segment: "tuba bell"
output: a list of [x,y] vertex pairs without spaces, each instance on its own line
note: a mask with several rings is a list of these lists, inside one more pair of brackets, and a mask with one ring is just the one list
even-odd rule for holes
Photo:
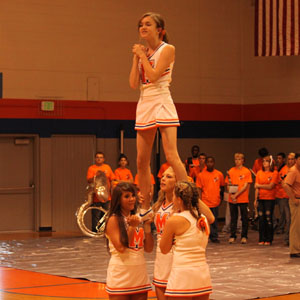
[[[94,196],[102,202],[107,202],[109,195],[109,191],[107,178],[104,172],[98,171],[94,177],[92,182],[87,185],[86,190],[86,194],[85,201],[78,209],[76,213],[77,223],[79,227],[83,234],[90,237],[102,237],[104,234],[106,218],[108,211],[101,207],[96,207],[92,205]],[[93,210],[100,210],[103,214],[103,215],[98,222],[96,226],[97,232],[93,232],[85,223],[85,217],[88,211],[92,211]]]

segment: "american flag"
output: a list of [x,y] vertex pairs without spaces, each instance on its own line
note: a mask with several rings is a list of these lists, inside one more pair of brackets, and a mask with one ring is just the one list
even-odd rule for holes
[[255,0],[255,56],[282,56],[299,55],[299,47],[300,19],[299,20],[300,12],[299,0]]

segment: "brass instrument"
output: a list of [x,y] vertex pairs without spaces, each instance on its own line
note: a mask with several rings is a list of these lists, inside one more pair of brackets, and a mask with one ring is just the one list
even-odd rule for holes
[[[108,202],[109,191],[107,178],[104,172],[98,171],[94,177],[92,182],[87,185],[86,192],[86,197],[85,201],[78,209],[76,213],[77,223],[80,229],[86,236],[93,237],[102,237],[104,234],[105,224],[106,218],[108,211],[101,207],[92,206],[94,194],[96,198],[102,202]],[[97,232],[93,232],[85,223],[85,216],[87,212],[92,210],[100,210],[103,214],[98,223],[96,227]]]

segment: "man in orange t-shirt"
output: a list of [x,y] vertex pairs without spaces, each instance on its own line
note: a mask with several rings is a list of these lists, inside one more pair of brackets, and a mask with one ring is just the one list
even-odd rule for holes
[[[104,153],[102,152],[96,152],[95,157],[95,164],[91,165],[88,169],[87,174],[87,179],[88,183],[89,183],[93,182],[94,178],[98,171],[100,171],[104,172],[108,180],[108,193],[110,194],[110,188],[112,183],[115,179],[115,175],[109,165],[104,163],[105,159]],[[104,214],[100,210],[92,209],[92,231],[97,233],[96,226],[103,215]],[[93,200],[93,206],[100,207],[100,206],[107,210],[109,206],[110,201],[102,202],[94,195]],[[110,195],[109,196],[109,201],[110,199]]]
[[201,200],[208,206],[214,215],[215,219],[214,223],[210,224],[211,231],[209,236],[210,240],[214,243],[219,243],[218,234],[217,220],[218,216],[218,208],[221,202],[220,194],[223,194],[224,190],[224,178],[223,174],[219,171],[215,169],[215,158],[209,155],[206,159],[206,169],[199,173],[197,177],[196,182],[197,187],[199,187],[200,195]]
[[[236,236],[238,213],[238,209],[240,209],[241,217],[242,221],[241,244],[247,244],[248,224],[248,214],[249,192],[249,187],[252,182],[252,178],[251,173],[249,169],[243,166],[244,162],[244,154],[240,153],[234,153],[235,166],[229,170],[225,180],[229,194],[229,201],[231,221],[231,233],[229,243],[234,243],[236,240]],[[236,192],[233,188],[237,189]]]
[[199,155],[200,149],[198,145],[193,145],[191,149],[192,157],[188,157],[185,162],[186,167],[187,175],[193,178],[193,180],[195,180],[194,175],[194,168],[196,168],[199,164]]
[[130,170],[127,168],[128,164],[128,160],[126,155],[125,154],[121,154],[119,158],[119,166],[114,172],[116,178],[115,179],[119,181],[122,181],[133,182],[133,176]]
[[196,165],[195,165],[193,169],[191,169],[190,173],[190,177],[191,177],[196,181],[198,174],[199,174],[203,171],[206,170],[206,159],[207,155],[204,153],[200,153],[198,159],[199,163]]

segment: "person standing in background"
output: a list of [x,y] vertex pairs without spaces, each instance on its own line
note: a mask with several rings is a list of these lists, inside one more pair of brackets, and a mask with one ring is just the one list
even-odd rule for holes
[[252,170],[254,173],[256,175],[258,171],[262,169],[262,165],[263,165],[262,161],[265,156],[269,155],[269,152],[267,148],[263,147],[258,150],[259,158],[257,158],[254,162],[252,169]]
[[272,156],[267,156],[263,158],[263,165],[262,170],[259,170],[256,176],[255,186],[255,196],[254,207],[258,209],[259,225],[259,240],[258,244],[263,245],[270,246],[273,241],[273,214],[275,203],[275,194],[276,192],[275,187],[278,182],[278,172],[274,168],[274,162]]
[[295,165],[290,168],[284,181],[284,185],[283,186],[285,190],[289,197],[289,203],[291,215],[290,236],[290,257],[295,258],[300,258],[300,152],[298,151],[295,155]]
[[[238,213],[239,208],[241,213],[242,222],[241,243],[246,245],[248,237],[248,214],[249,192],[249,187],[252,182],[252,178],[251,173],[249,169],[243,166],[244,162],[244,154],[240,153],[234,153],[235,166],[228,171],[228,175],[226,177],[225,182],[227,185],[227,190],[229,194],[229,200],[231,223],[231,232],[229,240],[229,243],[235,243],[236,239]],[[229,180],[231,180],[231,184],[237,188],[234,192],[230,190]]]
[[194,181],[195,179],[193,178],[194,168],[196,168],[199,164],[199,157],[200,149],[198,145],[193,145],[191,149],[191,152],[192,156],[187,158],[185,162],[185,164],[188,176],[192,177]]
[[[278,183],[275,188],[276,191],[275,196],[275,203],[279,205],[280,218],[277,226],[276,231],[277,234],[284,233],[285,231],[285,224],[287,232],[289,230],[290,220],[290,213],[288,200],[288,196],[284,190],[282,184],[282,183],[286,176],[288,171],[288,167],[285,162],[286,155],[282,152],[281,152],[277,154],[276,159],[276,167],[278,174]],[[287,233],[285,236],[285,241],[288,245],[289,236]]]
[[[104,202],[100,201],[96,196],[94,193],[93,202],[93,206],[100,207],[100,206],[106,210],[109,208],[110,198],[110,192],[112,184],[112,183],[115,179],[115,175],[109,165],[104,163],[105,161],[105,156],[103,152],[96,152],[95,157],[95,164],[91,165],[88,169],[87,174],[87,182],[91,184],[94,180],[94,178],[97,174],[100,171],[104,173],[107,179],[108,192],[109,196],[108,197],[108,201]],[[93,232],[97,232],[96,225],[97,227],[98,222],[102,217],[104,213],[101,211],[96,209],[92,209],[92,230]]]
[[119,166],[115,171],[114,173],[116,177],[116,180],[121,181],[133,182],[133,176],[131,172],[128,168],[128,160],[126,155],[125,154],[121,154],[118,162]]
[[199,195],[201,200],[209,207],[213,214],[215,218],[215,222],[210,225],[211,231],[209,237],[212,243],[219,243],[218,234],[218,224],[217,220],[218,216],[218,208],[221,202],[221,194],[223,198],[224,190],[224,178],[223,174],[219,171],[215,169],[215,158],[209,155],[206,159],[206,169],[199,173],[196,180],[196,184],[199,189]]

